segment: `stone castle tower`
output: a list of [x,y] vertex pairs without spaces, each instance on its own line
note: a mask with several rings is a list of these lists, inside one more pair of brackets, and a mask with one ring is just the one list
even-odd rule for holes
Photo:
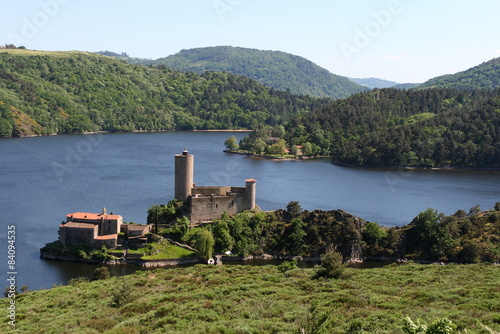
[[175,198],[181,201],[186,201],[191,194],[192,189],[194,186],[193,179],[194,181],[194,156],[190,154],[187,150],[183,150],[182,154],[175,155]]
[[187,204],[187,210],[186,215],[193,225],[220,219],[223,214],[233,215],[246,210],[254,210],[256,207],[256,180],[252,179],[245,180],[245,187],[223,186],[195,186],[194,181],[194,156],[190,154],[186,149],[181,154],[175,155],[175,198]]

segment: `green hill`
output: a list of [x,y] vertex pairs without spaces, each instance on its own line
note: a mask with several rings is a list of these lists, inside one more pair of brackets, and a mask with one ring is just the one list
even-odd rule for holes
[[[74,333],[138,334],[145,333],[229,333],[417,333],[417,331],[402,331],[405,316],[429,324],[448,317],[461,333],[497,333],[500,329],[500,294],[498,284],[500,272],[497,266],[481,264],[457,265],[420,265],[409,263],[369,269],[346,268],[342,279],[314,279],[314,269],[293,269],[286,271],[277,266],[201,265],[185,268],[158,269],[150,271],[139,271],[132,275],[87,282],[73,281],[69,286],[60,286],[45,290],[21,293],[15,298],[15,331],[9,323],[9,298],[1,298],[0,303],[5,315],[0,323],[1,333],[27,333],[31,334]],[[428,333],[456,333],[453,331],[436,330]]]
[[[449,167],[500,168],[500,134],[497,129],[500,128],[500,89],[468,91],[442,88],[401,90],[389,88],[354,95],[346,99],[334,101],[327,106],[316,109],[310,113],[295,117],[283,123],[283,136],[289,149],[295,145],[302,146],[303,155],[332,155],[335,162],[347,165],[386,166]],[[262,126],[240,142],[240,149],[255,152],[271,152],[273,147],[264,142],[274,130]]]
[[116,131],[194,129],[225,129],[250,128],[255,123],[274,124],[295,114],[306,113],[330,100],[295,95],[267,87],[249,78],[228,73],[207,72],[200,74],[175,71],[164,66],[152,67],[139,66],[96,54],[80,52],[47,52],[23,50],[8,50],[0,53],[0,136],[4,137],[100,131]]
[[431,87],[465,89],[469,90],[478,89],[492,89],[500,87],[500,57],[486,62],[462,72],[454,74],[445,75],[433,78],[420,85],[419,88]]
[[267,86],[282,90],[287,90],[295,94],[307,95],[321,97],[343,98],[359,92],[365,91],[366,89],[344,77],[333,74],[304,58],[280,51],[266,51],[246,48],[226,46],[218,46],[185,50],[173,55],[153,61],[154,65],[162,64],[173,69],[201,73],[205,71],[224,71],[252,78]]

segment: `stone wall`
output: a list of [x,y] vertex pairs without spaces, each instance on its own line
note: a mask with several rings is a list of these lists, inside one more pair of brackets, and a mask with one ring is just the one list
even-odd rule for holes
[[232,193],[228,196],[217,196],[195,197],[190,197],[189,204],[190,211],[188,217],[191,223],[195,225],[205,221],[211,221],[215,219],[220,219],[225,210],[230,216],[249,209],[247,195],[244,191],[243,193]]
[[[97,237],[97,231],[98,227],[97,225],[87,224],[79,223],[81,224],[68,223],[60,226],[60,239],[61,243],[65,246],[79,246],[86,245],[92,247],[94,239]],[[87,225],[85,226],[79,226],[81,225]]]

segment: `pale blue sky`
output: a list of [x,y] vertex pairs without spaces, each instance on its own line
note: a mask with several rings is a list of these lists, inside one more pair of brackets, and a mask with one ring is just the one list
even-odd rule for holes
[[422,82],[434,76],[461,71],[500,56],[500,0],[349,0],[340,1],[334,0],[145,0],[28,0],[10,1],[0,0],[2,15],[0,22],[0,44],[12,43],[40,50],[74,50],[91,51],[108,50],[127,53],[131,56],[156,59],[176,53],[182,49],[207,46],[228,45],[289,52],[306,58],[336,74],[354,77],[377,77],[400,82]]

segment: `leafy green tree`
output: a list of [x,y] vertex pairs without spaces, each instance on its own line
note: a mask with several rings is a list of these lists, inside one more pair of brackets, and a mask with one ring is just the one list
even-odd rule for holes
[[252,146],[251,150],[252,152],[257,154],[261,154],[266,151],[267,145],[262,139],[257,139],[255,143]]
[[304,156],[309,156],[313,155],[313,147],[311,143],[309,142],[307,142],[302,145],[303,146],[302,151]]
[[197,250],[200,256],[208,260],[208,259],[212,258],[212,256],[214,248],[215,241],[213,235],[211,231],[207,229],[203,229],[197,234],[195,242],[195,247]]
[[233,135],[226,139],[226,140],[224,143],[227,149],[232,150],[236,150],[239,148],[238,143],[238,142],[237,138]]
[[288,203],[286,207],[286,211],[289,217],[296,217],[302,212],[302,208],[299,203],[298,201],[292,201]]
[[224,220],[222,220],[213,225],[212,232],[214,237],[215,243],[215,250],[219,252],[231,251],[234,244],[234,240],[230,233],[230,231],[227,222]]
[[271,134],[273,137],[284,138],[286,133],[285,129],[283,125],[278,125],[274,127]]
[[294,218],[291,222],[290,232],[287,238],[287,244],[289,245],[288,250],[289,254],[298,255],[304,255],[307,250],[307,244],[305,239],[307,235],[305,228],[305,223],[299,218]]
[[190,225],[190,221],[187,217],[183,216],[182,218],[178,218],[177,217],[176,222],[172,228],[173,237],[178,240],[182,239],[182,237],[186,234],[189,229]]
[[365,225],[363,232],[363,238],[366,243],[370,246],[376,246],[382,244],[383,240],[388,237],[387,236],[387,232],[378,224],[374,222],[367,222]]

